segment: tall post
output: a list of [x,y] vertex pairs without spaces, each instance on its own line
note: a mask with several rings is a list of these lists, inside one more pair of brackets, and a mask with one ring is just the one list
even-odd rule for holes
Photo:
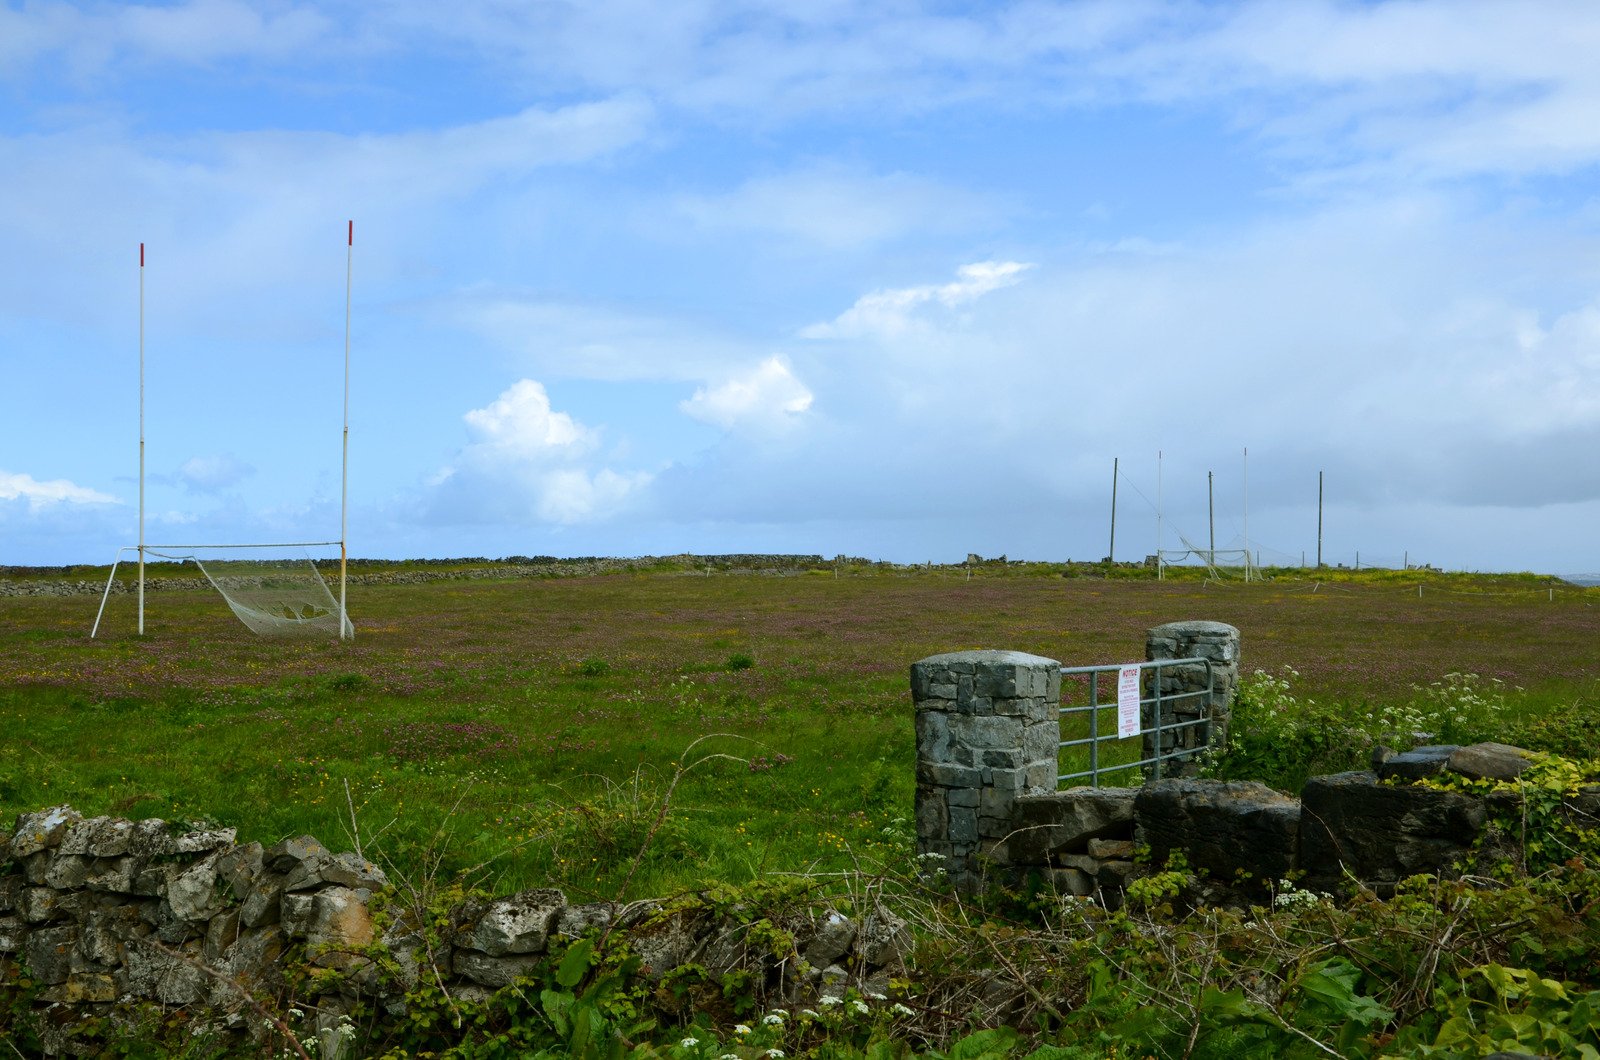
[[349,381],[351,302],[353,259],[353,219],[348,222],[347,237],[347,288],[344,357],[343,432],[341,475],[340,588],[340,640],[346,639],[351,632],[346,610],[348,511],[348,451],[349,429]]
[[139,548],[138,613],[137,631],[139,635],[144,635],[145,547],[145,458],[144,359],[145,330],[144,309],[145,265],[145,247],[142,241],[140,245],[139,292]]
[[1208,565],[1215,567],[1215,537],[1214,514],[1214,472],[1208,470],[1208,510],[1209,542]]
[[1162,557],[1163,535],[1163,479],[1162,475],[1163,461],[1163,452],[1158,449],[1158,490],[1157,513],[1157,541],[1156,560],[1159,581],[1164,574]]
[[1245,557],[1245,579],[1247,583],[1251,580],[1251,564],[1250,545],[1248,531],[1248,449],[1246,446],[1243,451],[1243,530]]
[[1317,568],[1322,569],[1323,521],[1324,472],[1319,470],[1317,537]]
[[1115,529],[1119,458],[1114,457],[1113,484],[1111,516],[1110,544],[1107,558],[1109,563],[1114,563],[1115,543]]

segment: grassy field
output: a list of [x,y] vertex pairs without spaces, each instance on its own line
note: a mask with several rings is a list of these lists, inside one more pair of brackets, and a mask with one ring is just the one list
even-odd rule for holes
[[906,668],[924,655],[972,647],[1016,648],[1080,665],[1140,659],[1147,626],[1190,617],[1226,621],[1242,629],[1246,668],[1297,669],[1297,693],[1354,705],[1407,702],[1447,672],[1473,672],[1522,689],[1511,699],[1529,712],[1596,704],[1600,592],[1563,588],[1552,597],[1542,580],[1406,574],[1240,584],[1071,577],[1044,566],[892,571],[858,566],[785,575],[654,573],[369,585],[352,590],[350,611],[360,633],[352,643],[263,640],[244,629],[213,592],[166,591],[150,595],[147,637],[133,636],[133,599],[113,597],[100,640],[85,637],[99,600],[88,596],[0,597],[0,817],[65,801],[88,813],[216,820],[264,842],[307,831],[336,847],[351,845],[349,804],[370,856],[375,846],[402,872],[472,868],[497,889],[555,882],[575,897],[617,897],[670,789],[671,806],[626,894],[661,894],[711,878],[739,882],[776,870],[845,868],[867,851],[909,850],[913,748]]

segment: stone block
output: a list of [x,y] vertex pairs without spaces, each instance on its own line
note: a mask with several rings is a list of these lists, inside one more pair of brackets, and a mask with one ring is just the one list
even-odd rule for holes
[[0,917],[0,954],[21,952],[27,931],[26,924],[19,916]]
[[952,843],[975,843],[979,838],[977,810],[963,807],[952,807],[949,811],[949,825],[948,834]]
[[10,858],[21,859],[38,852],[56,847],[65,837],[69,830],[83,820],[82,815],[69,806],[62,805],[31,813],[25,813],[18,816],[11,834],[10,843]]
[[557,918],[565,905],[565,897],[561,891],[552,889],[536,889],[491,902],[468,930],[457,937],[457,944],[496,957],[508,954],[534,954],[544,952]]
[[980,804],[982,787],[969,787],[968,788],[950,789],[945,792],[944,798],[947,805],[954,807],[964,807],[977,808]]
[[1406,752],[1389,754],[1381,758],[1374,754],[1374,770],[1380,779],[1415,779],[1439,773],[1444,771],[1452,755],[1461,748],[1456,745],[1427,745],[1418,747]]
[[1379,895],[1389,896],[1398,881],[1422,872],[1452,878],[1482,832],[1488,816],[1483,800],[1464,793],[1440,790],[1423,785],[1382,784],[1372,772],[1362,771],[1310,778],[1302,790],[1302,824],[1299,837],[1299,866],[1305,873],[1304,888],[1335,893],[1344,890],[1347,873]]
[[73,1005],[88,1003],[107,1003],[115,1001],[118,997],[115,981],[108,973],[70,973],[64,983],[44,989],[40,995],[42,1000],[56,1004]]
[[946,760],[950,744],[948,715],[942,711],[927,710],[916,713],[914,724],[918,761],[941,762]]
[[1448,757],[1447,767],[1450,771],[1475,779],[1493,779],[1497,780],[1514,779],[1532,764],[1530,754],[1524,749],[1500,743],[1484,742],[1459,748]]
[[1011,859],[1018,864],[1044,864],[1056,853],[1083,851],[1091,838],[1124,837],[1133,833],[1135,788],[1076,788],[1042,794],[1025,794],[1018,797],[1013,807],[1013,833],[1007,841]]
[[46,886],[59,890],[74,890],[82,887],[88,874],[90,859],[84,856],[64,855],[58,851],[50,861],[44,880]]
[[119,857],[128,853],[134,834],[133,823],[124,819],[108,817],[98,817],[83,820],[71,827],[61,842],[59,853],[99,858]]
[[1159,869],[1172,851],[1182,851],[1192,869],[1203,870],[1219,882],[1233,880],[1241,867],[1258,880],[1277,880],[1293,870],[1302,807],[1298,801],[1257,782],[1176,779],[1148,782],[1135,799],[1136,840],[1150,847],[1151,864]]
[[981,770],[975,767],[946,763],[919,762],[916,769],[917,780],[919,784],[956,789],[978,787],[982,782]]
[[961,745],[976,749],[1021,749],[1023,742],[1024,725],[1020,718],[971,715],[956,715],[950,719],[950,736],[952,745]]
[[1096,838],[1088,840],[1087,849],[1089,856],[1100,859],[1132,859],[1135,853],[1136,845],[1131,839],[1102,839]]
[[1093,895],[1096,889],[1094,879],[1086,873],[1076,868],[1057,868],[1050,871],[1050,880],[1057,893],[1078,897],[1087,897]]
[[940,791],[936,790],[918,789],[915,798],[915,810],[916,830],[920,845],[928,840],[945,838],[948,830],[948,806],[945,795]]
[[73,953],[77,942],[78,928],[74,923],[55,926],[38,928],[29,933],[24,948],[29,968],[37,982],[46,985],[64,984],[71,971]]
[[195,923],[207,920],[222,909],[223,897],[217,886],[217,856],[211,855],[170,878],[167,884],[165,898],[172,915],[177,920]]

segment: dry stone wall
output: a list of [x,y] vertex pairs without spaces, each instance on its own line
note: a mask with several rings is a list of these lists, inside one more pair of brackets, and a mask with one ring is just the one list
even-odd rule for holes
[[405,900],[377,866],[352,852],[335,853],[308,835],[273,844],[237,843],[234,828],[185,828],[160,820],[85,818],[68,806],[20,815],[9,835],[0,831],[0,986],[18,983],[25,971],[37,989],[35,1008],[49,1055],[96,1055],[101,1046],[84,1036],[105,1020],[129,1019],[149,1006],[186,1011],[193,1025],[245,1039],[258,1028],[245,996],[269,997],[280,1010],[293,999],[310,999],[324,1024],[323,1056],[338,1055],[337,1017],[363,1003],[403,1012],[409,990],[434,981],[458,999],[481,999],[535,970],[553,951],[588,933],[609,930],[642,958],[644,974],[656,981],[691,961],[713,976],[741,969],[773,1003],[815,1004],[819,993],[849,986],[885,993],[890,974],[903,975],[909,936],[905,923],[881,908],[852,919],[829,909],[800,914],[780,927],[794,940],[790,952],[774,953],[770,928],[758,944],[745,945],[748,916],[691,902],[572,903],[557,889],[535,889],[506,897],[465,899],[445,911],[442,932],[429,911]]

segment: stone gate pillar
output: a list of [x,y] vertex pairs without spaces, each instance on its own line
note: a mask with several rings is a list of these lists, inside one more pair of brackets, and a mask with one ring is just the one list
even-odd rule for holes
[[[1164,706],[1161,721],[1163,726],[1198,720],[1198,724],[1181,730],[1162,732],[1163,750],[1183,749],[1198,750],[1209,746],[1222,747],[1226,744],[1233,694],[1237,685],[1240,656],[1240,633],[1236,627],[1217,621],[1193,620],[1165,624],[1147,630],[1146,659],[1152,661],[1195,657],[1210,660],[1212,666],[1213,688],[1211,698],[1199,697]],[[1161,668],[1161,690],[1164,696],[1202,690],[1206,687],[1206,668],[1203,663]],[[1153,707],[1146,706],[1140,723],[1145,735],[1143,757],[1150,758],[1155,752]],[[1162,775],[1176,777],[1197,775],[1198,763],[1192,761],[1163,763]],[[1154,670],[1147,671],[1145,695],[1153,694]]]
[[1060,664],[1054,660],[1013,651],[967,651],[937,655],[914,663],[910,669],[917,744],[916,813],[918,855],[936,854],[958,888],[971,889],[980,881],[976,860],[1012,830],[1015,799],[1025,792],[1055,791],[1060,737]]

